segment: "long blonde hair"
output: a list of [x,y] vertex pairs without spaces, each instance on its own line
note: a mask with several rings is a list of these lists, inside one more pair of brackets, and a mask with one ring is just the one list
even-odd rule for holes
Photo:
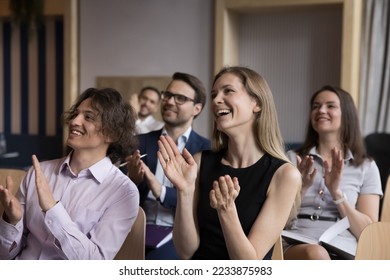
[[[257,102],[261,109],[257,114],[253,127],[256,143],[261,150],[270,155],[288,162],[289,161],[285,154],[284,145],[279,127],[277,113],[272,93],[265,79],[256,72],[246,67],[234,66],[230,66],[221,69],[214,79],[213,84],[223,75],[227,73],[233,74],[239,78],[250,96]],[[216,121],[213,122],[212,143],[213,149],[217,151],[227,147],[228,140],[228,136],[216,128]]]
[[[233,74],[239,78],[250,96],[255,100],[261,109],[257,114],[253,126],[253,130],[255,138],[255,142],[262,151],[269,154],[274,157],[285,161],[292,164],[285,154],[285,149],[279,126],[277,112],[272,93],[265,79],[258,73],[248,68],[239,66],[229,66],[223,68],[218,72],[213,81],[213,86],[218,79],[223,75],[227,73]],[[218,151],[227,148],[228,142],[228,136],[224,133],[218,130],[215,121],[213,122],[212,143],[213,150]],[[289,217],[287,221],[287,225],[296,217],[301,201],[300,191],[298,191]]]

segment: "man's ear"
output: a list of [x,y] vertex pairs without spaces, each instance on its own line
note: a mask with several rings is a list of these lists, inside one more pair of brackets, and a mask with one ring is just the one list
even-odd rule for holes
[[109,144],[113,142],[112,138],[109,136],[105,136],[105,143],[109,143]]
[[194,112],[193,116],[195,117],[195,116],[199,115],[202,110],[202,104],[198,103],[194,105]]

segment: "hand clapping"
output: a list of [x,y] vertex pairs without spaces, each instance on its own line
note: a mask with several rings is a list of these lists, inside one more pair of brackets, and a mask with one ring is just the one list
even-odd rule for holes
[[51,208],[57,203],[53,196],[52,192],[49,186],[46,178],[42,172],[40,166],[39,162],[36,156],[34,154],[32,157],[33,166],[35,170],[35,179],[37,192],[38,196],[39,204],[42,210],[42,211],[46,212],[47,211]]
[[137,150],[131,155],[126,158],[127,164],[127,174],[130,179],[137,185],[141,183],[143,181],[145,173],[142,162],[140,152],[141,151]]
[[161,136],[158,144],[160,149],[158,152],[158,157],[165,174],[168,178],[176,187],[180,191],[185,191],[189,190],[193,192],[197,175],[197,165],[194,159],[187,149],[184,149],[182,155],[180,152],[172,138],[168,136]]
[[235,176],[233,179],[228,175],[219,177],[218,181],[214,181],[213,188],[210,192],[209,196],[210,200],[210,206],[217,210],[227,210],[233,206],[235,207],[234,202],[238,195],[240,190],[238,179]]
[[6,186],[0,185],[0,201],[3,206],[5,214],[4,219],[6,221],[11,224],[16,225],[16,223],[20,221],[23,215],[20,203],[17,198],[13,195],[14,186],[14,182],[10,176],[6,176]]
[[317,170],[314,166],[314,160],[312,156],[305,156],[303,159],[299,156],[297,156],[297,166],[299,171],[300,171],[302,178],[302,190],[306,189],[313,184],[314,179],[317,172]]
[[343,170],[344,165],[344,161],[341,150],[336,149],[338,148],[333,148],[332,151],[332,160],[331,165],[328,161],[324,161],[324,181],[326,186],[332,194],[338,191],[340,187],[339,188],[339,184]]

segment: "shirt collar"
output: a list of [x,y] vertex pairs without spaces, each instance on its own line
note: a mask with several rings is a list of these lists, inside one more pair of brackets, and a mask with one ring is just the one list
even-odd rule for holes
[[[188,140],[191,132],[192,131],[192,127],[190,126],[181,136],[182,140],[183,138],[184,143],[187,143]],[[168,135],[167,131],[165,127],[163,127],[162,132],[161,134],[164,135]]]
[[[353,160],[354,158],[353,154],[352,153],[348,148],[345,156],[344,159],[345,163],[347,161]],[[309,156],[310,155],[323,159],[322,158],[317,152],[316,147],[312,147],[309,152]]]
[[90,167],[89,168],[89,169],[91,173],[95,178],[95,179],[99,181],[99,183],[102,183],[104,180],[111,172],[107,172],[107,171],[112,169],[113,165],[109,157],[106,156],[106,157],[101,160]]
[[[85,170],[88,170],[91,175],[100,183],[102,183],[107,176],[108,176],[110,172],[106,172],[111,169],[113,165],[109,157],[106,156],[106,157],[96,163]],[[68,155],[60,166],[59,168],[59,172],[61,172],[65,169],[69,169],[70,171],[70,160],[72,152],[68,154]]]
[[70,169],[70,160],[72,152],[70,152],[63,162],[59,167],[58,173],[59,171],[59,173],[68,168]]

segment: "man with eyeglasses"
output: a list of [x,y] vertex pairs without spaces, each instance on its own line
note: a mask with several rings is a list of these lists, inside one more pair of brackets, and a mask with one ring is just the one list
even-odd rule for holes
[[[172,80],[162,94],[161,107],[161,112],[164,125],[162,129],[144,134],[138,135],[139,145],[139,149],[132,154],[128,159],[127,168],[127,175],[137,184],[140,194],[140,203],[145,211],[147,219],[147,240],[149,235],[148,230],[158,226],[165,227],[173,227],[174,216],[176,205],[176,190],[169,180],[165,176],[157,157],[157,152],[159,148],[157,143],[161,135],[168,135],[174,140],[181,152],[185,148],[192,154],[211,148],[210,141],[197,133],[192,128],[193,120],[200,114],[206,103],[205,87],[199,79],[192,75],[185,73],[175,72],[172,77]],[[146,259],[178,259],[173,244],[172,239],[159,248],[146,248],[147,252]],[[145,153],[146,156],[140,159]]]

